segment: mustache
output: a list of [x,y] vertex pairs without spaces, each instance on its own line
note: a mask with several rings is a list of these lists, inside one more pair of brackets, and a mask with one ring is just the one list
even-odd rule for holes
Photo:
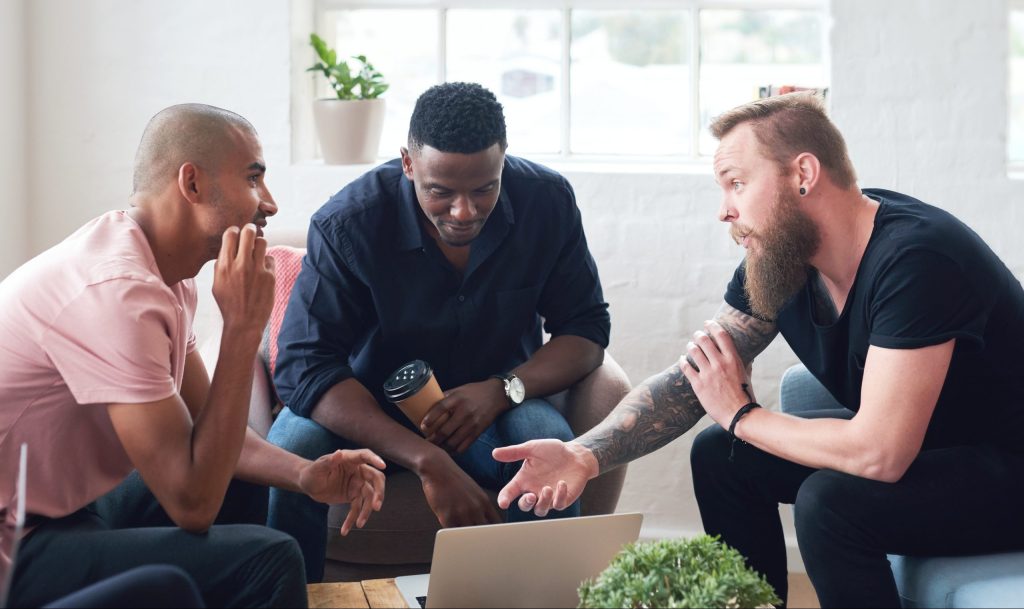
[[742,240],[754,232],[752,228],[736,223],[730,224],[729,232],[730,236],[737,245],[741,244]]

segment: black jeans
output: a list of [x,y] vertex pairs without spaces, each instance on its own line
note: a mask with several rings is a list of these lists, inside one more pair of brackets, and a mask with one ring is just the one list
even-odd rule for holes
[[[714,426],[697,435],[691,453],[694,488],[705,530],[741,552],[755,570],[765,575],[783,601],[788,591],[784,537],[778,509],[779,503],[794,504],[797,537],[804,564],[823,607],[900,607],[899,595],[886,555],[955,555],[1023,549],[1024,545],[1024,454],[979,445],[922,451],[899,482],[884,483],[830,470],[816,470],[787,461],[737,441],[734,462],[728,460],[732,438],[720,426]],[[804,414],[808,417],[834,416],[834,411]]]
[[83,608],[170,609],[199,609],[205,606],[192,578],[179,568],[165,565],[145,565],[95,583],[45,606],[48,609]]
[[175,526],[135,472],[124,482],[95,503],[64,518],[43,521],[23,542],[15,571],[10,605],[15,606],[40,606],[91,584],[141,565],[160,564],[180,567],[195,581],[207,605],[217,607],[305,607],[307,602],[303,561],[297,543],[289,536],[264,526],[267,501],[267,489],[233,480],[215,525],[203,534],[192,534]]

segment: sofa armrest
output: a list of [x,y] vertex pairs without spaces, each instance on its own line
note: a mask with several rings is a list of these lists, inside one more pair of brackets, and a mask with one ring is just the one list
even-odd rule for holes
[[780,411],[790,414],[795,414],[817,410],[845,409],[806,368],[803,364],[797,364],[785,370],[780,383]]

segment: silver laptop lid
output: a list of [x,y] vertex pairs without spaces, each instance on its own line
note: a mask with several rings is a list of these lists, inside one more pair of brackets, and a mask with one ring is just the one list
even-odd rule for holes
[[595,577],[609,565],[612,559],[624,545],[638,540],[642,518],[640,513],[628,513],[471,527],[444,529],[437,532],[427,595],[426,607],[578,607],[578,586],[586,579]]
[[7,607],[12,579],[16,564],[18,551],[23,533],[25,523],[27,464],[27,445],[23,443],[20,448],[19,468],[16,483],[15,495],[8,504],[10,510],[11,506],[15,511],[15,525],[9,540],[7,535],[3,535],[4,548],[9,547],[8,555],[10,559],[10,564],[4,576],[0,593],[0,607]]

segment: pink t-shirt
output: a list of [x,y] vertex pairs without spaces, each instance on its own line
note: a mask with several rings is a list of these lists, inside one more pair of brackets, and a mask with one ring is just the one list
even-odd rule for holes
[[[28,444],[27,513],[57,518],[73,513],[113,488],[134,469],[112,426],[106,406],[111,403],[149,403],[180,392],[187,354],[196,348],[192,327],[197,301],[194,280],[189,279],[169,287],[163,282],[147,239],[138,224],[122,211],[113,211],[95,219],[51,249],[34,258],[0,282],[0,513],[5,526],[13,525],[14,511],[7,509],[14,494],[19,448],[23,442]],[[0,574],[7,569],[9,558],[0,551]]]

